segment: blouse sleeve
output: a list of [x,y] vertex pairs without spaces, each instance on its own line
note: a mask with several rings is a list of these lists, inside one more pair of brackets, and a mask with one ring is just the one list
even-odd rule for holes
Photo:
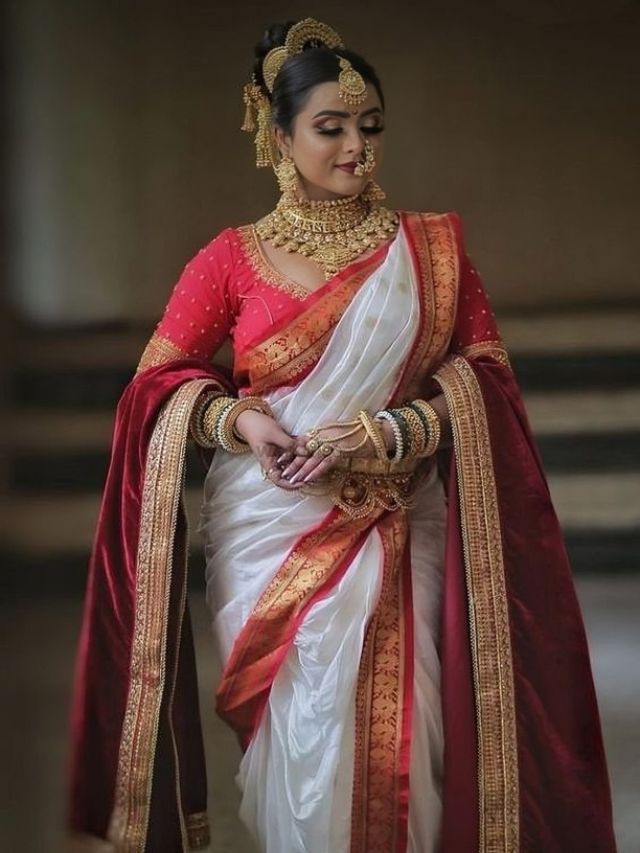
[[452,224],[456,233],[459,255],[460,281],[456,319],[451,345],[451,353],[460,354],[469,359],[485,356],[490,357],[504,364],[508,364],[508,356],[498,329],[495,316],[480,277],[473,263],[465,251],[461,223],[457,214],[451,214]]
[[226,229],[200,251],[186,266],[172,292],[164,313],[143,353],[138,366],[138,371],[170,361],[190,357],[211,359],[229,335],[235,319],[235,301],[231,288],[232,259],[230,249],[230,229]]

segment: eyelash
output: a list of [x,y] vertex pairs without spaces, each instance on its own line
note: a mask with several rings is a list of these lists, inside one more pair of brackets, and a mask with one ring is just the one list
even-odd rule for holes
[[[361,128],[362,132],[368,135],[374,135],[383,132],[384,128],[383,126],[377,126],[375,127],[365,127]],[[341,128],[327,129],[323,129],[318,129],[318,133],[331,136],[336,136],[343,132]]]

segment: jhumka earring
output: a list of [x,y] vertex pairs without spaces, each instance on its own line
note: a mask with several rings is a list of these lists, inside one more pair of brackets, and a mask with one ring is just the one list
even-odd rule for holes
[[298,176],[294,161],[291,157],[286,156],[274,167],[279,187],[283,195],[296,195],[298,187]]

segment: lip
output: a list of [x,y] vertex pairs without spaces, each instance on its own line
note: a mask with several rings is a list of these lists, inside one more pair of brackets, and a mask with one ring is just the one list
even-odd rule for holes
[[338,164],[336,167],[348,173],[353,174],[358,164],[355,162],[350,162],[343,164]]

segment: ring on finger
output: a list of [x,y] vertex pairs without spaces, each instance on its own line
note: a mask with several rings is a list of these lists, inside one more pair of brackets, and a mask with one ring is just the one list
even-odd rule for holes
[[307,441],[305,445],[305,449],[311,453],[313,453],[320,449],[322,443],[318,439],[312,438]]

